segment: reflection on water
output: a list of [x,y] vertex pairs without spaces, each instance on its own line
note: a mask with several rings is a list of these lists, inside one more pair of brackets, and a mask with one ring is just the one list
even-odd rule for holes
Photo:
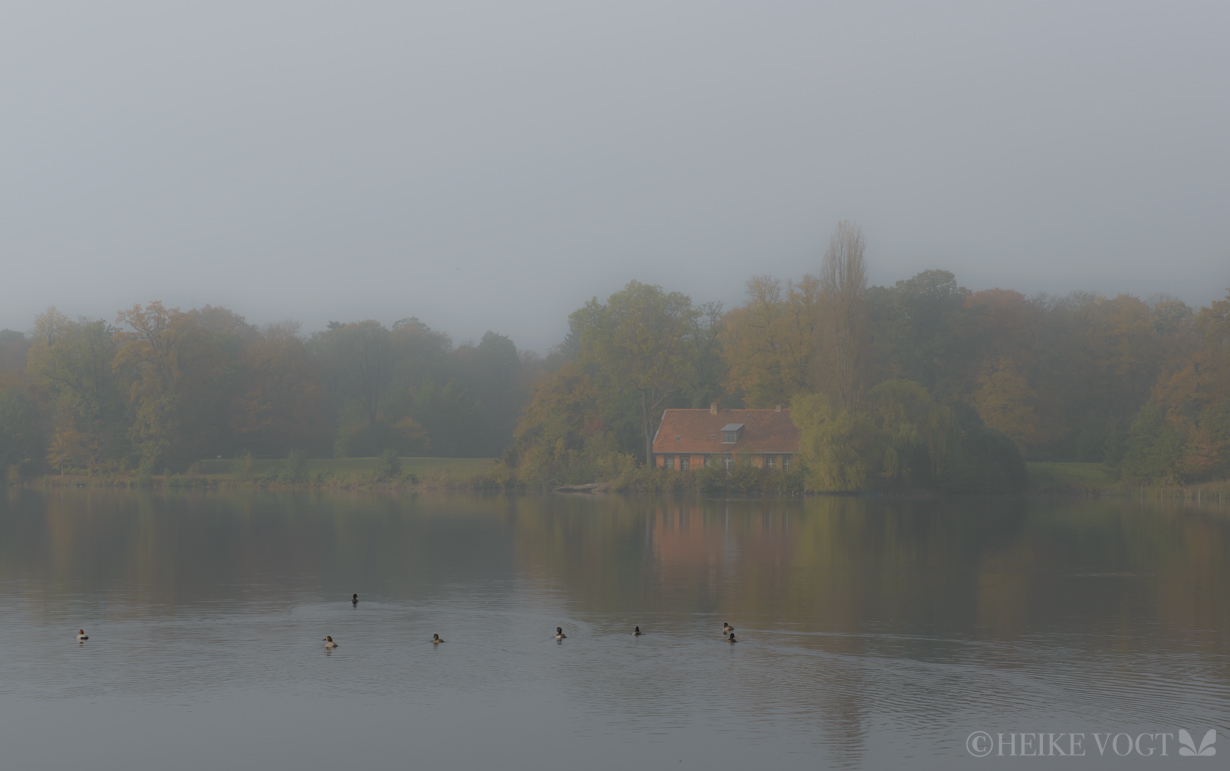
[[[309,769],[381,762],[519,768],[558,762],[586,768],[772,763],[779,767],[997,767],[965,754],[970,731],[1230,731],[1230,517],[1225,510],[1157,509],[1122,503],[850,499],[700,501],[648,498],[410,496],[282,494],[158,494],[84,491],[12,491],[0,499],[1,766],[58,769],[86,758],[97,768],[205,768],[219,763]],[[738,628],[739,644],[722,641],[724,620]],[[83,626],[92,639],[79,646],[72,637]],[[325,634],[341,645],[326,653]]]

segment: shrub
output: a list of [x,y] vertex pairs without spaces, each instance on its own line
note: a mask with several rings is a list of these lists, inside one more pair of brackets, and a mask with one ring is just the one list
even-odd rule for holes
[[375,477],[377,480],[384,481],[401,477],[402,467],[400,456],[395,448],[388,448],[382,452],[375,470]]
[[307,463],[303,453],[299,450],[291,450],[288,454],[286,464],[279,480],[286,483],[302,483],[307,481]]
[[139,487],[148,487],[152,486],[152,482],[154,462],[153,459],[143,459],[137,469],[134,484]]
[[246,451],[233,462],[232,468],[244,478],[250,478],[253,473],[255,464],[251,451]]

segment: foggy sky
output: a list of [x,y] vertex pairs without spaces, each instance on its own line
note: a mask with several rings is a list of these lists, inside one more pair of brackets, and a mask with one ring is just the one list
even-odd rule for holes
[[157,299],[178,307],[224,304],[257,323],[296,317],[311,331],[331,320],[418,318],[462,341],[492,328],[540,352],[563,338],[568,312],[637,278],[705,300],[740,303],[745,280],[763,272],[790,279],[815,270],[837,220],[855,219],[867,234],[872,283],[890,283],[931,267],[947,268],[972,290],[997,286],[1025,291],[1169,292],[1196,305],[1224,296],[1230,275],[1230,4],[1211,3],[1003,3],[543,2],[8,2],[0,12],[0,326],[25,330],[46,307],[113,320],[117,309]]

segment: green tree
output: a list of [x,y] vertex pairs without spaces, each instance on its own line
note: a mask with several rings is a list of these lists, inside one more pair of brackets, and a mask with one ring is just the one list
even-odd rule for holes
[[875,449],[871,441],[872,431],[866,420],[834,404],[826,394],[797,394],[791,402],[791,419],[800,432],[798,458],[802,465],[807,489],[824,492],[853,492],[865,489],[871,464],[870,456]]
[[370,427],[375,428],[382,396],[387,392],[395,366],[395,357],[389,331],[377,321],[369,320],[356,323],[350,323],[329,333],[328,340],[334,375],[341,391],[360,405]]
[[1167,421],[1163,412],[1156,404],[1148,403],[1141,408],[1132,424],[1127,444],[1127,450],[1122,463],[1122,475],[1128,479],[1176,484],[1181,480],[1181,463],[1185,454],[1183,434]]
[[35,401],[22,391],[15,389],[0,390],[0,468],[18,467],[24,475],[33,473],[43,465],[42,460],[45,454],[42,430],[43,418]]
[[971,373],[977,371],[976,350],[970,345],[966,299],[971,293],[958,285],[952,272],[930,269],[888,288],[878,287],[867,293],[881,377],[900,377],[918,382],[943,403],[960,396],[972,380]]
[[236,442],[242,447],[267,455],[278,455],[295,448],[314,448],[318,451],[327,448],[329,429],[324,411],[323,394],[302,340],[298,335],[298,324],[293,322],[270,325],[242,348],[237,384],[229,405],[229,425]]
[[54,404],[53,413],[66,417],[68,425],[61,425],[57,432],[70,430],[80,439],[73,444],[87,452],[86,463],[98,460],[99,453],[118,454],[122,446],[119,442],[124,420],[121,390],[112,366],[117,350],[116,328],[100,320],[81,319],[72,321],[53,308],[35,318],[36,335],[27,357],[27,371],[34,381],[45,387]]
[[695,371],[696,362],[691,358],[700,314],[685,294],[664,292],[660,287],[633,281],[602,304],[595,298],[570,318],[580,333],[580,361],[606,384],[634,396],[639,408],[639,422],[644,444],[644,457],[647,464],[651,462],[653,437],[662,411],[671,396],[682,391]]
[[881,383],[870,390],[863,401],[863,409],[870,427],[875,433],[876,453],[886,476],[899,481],[909,472],[920,466],[917,482],[929,483],[940,473],[940,466],[945,456],[953,422],[951,410],[936,403],[929,393],[919,384],[909,380],[889,380]]

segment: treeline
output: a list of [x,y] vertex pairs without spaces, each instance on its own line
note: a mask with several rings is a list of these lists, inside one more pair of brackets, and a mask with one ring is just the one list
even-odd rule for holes
[[796,486],[829,492],[916,486],[954,492],[1023,491],[1027,480],[1022,459],[1104,462],[1127,479],[1169,484],[1223,478],[1230,472],[1230,298],[1196,310],[1173,298],[1105,297],[1089,293],[1029,298],[1008,290],[969,291],[949,271],[929,270],[888,287],[867,285],[863,234],[849,222],[839,225],[817,274],[785,281],[761,275],[748,281],[746,303],[729,311],[634,281],[604,303],[593,300],[570,316],[570,333],[561,348],[569,363],[539,382],[518,428],[514,453],[522,479],[569,483],[628,476],[635,461],[644,461],[661,411],[669,407],[704,408],[714,399],[728,406],[767,407],[788,403],[803,435],[796,480],[760,479],[761,487]]
[[645,460],[664,408],[790,405],[803,440],[791,474],[735,470],[743,486],[843,491],[896,487],[989,492],[1024,489],[1024,459],[1103,462],[1127,480],[1166,484],[1196,482],[1230,476],[1230,297],[1198,309],[1170,297],[1034,296],[999,289],[971,292],[946,271],[929,270],[890,286],[867,286],[863,236],[855,225],[840,224],[816,273],[787,281],[763,275],[748,280],[745,304],[730,310],[635,281],[603,301],[593,299],[570,315],[568,337],[545,358],[518,349],[509,338],[489,331],[478,344],[459,345],[412,317],[386,327],[375,321],[336,323],[305,338],[293,322],[257,328],[227,308],[169,309],[156,302],[119,313],[115,321],[68,318],[54,309],[36,318],[32,334],[0,331],[0,464],[19,476],[71,469],[183,471],[200,458],[254,456],[371,457],[390,450],[402,455],[503,458],[504,473],[530,486],[620,480],[624,487],[669,484],[670,474],[650,471]]
[[510,443],[518,416],[535,378],[557,364],[518,349],[509,338],[489,331],[479,343],[454,346],[449,337],[410,317],[388,328],[377,322],[333,323],[304,339],[294,322],[256,327],[229,309],[208,306],[185,312],[154,302],[119,313],[115,323],[85,318],[73,320],[53,308],[35,319],[33,335],[0,331],[0,464],[19,476],[62,470],[182,472],[198,459],[222,456],[286,457],[293,451],[313,456],[371,457],[391,448],[401,454],[452,457],[495,457]]

